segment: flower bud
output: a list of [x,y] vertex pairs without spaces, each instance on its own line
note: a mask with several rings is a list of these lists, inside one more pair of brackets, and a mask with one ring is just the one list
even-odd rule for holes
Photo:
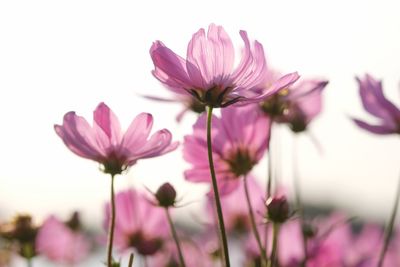
[[176,198],[176,192],[173,186],[169,183],[164,183],[157,191],[155,194],[155,196],[158,202],[158,205],[162,207],[167,207],[174,206]]
[[273,197],[269,198],[266,202],[267,212],[268,219],[274,223],[282,223],[286,221],[289,217],[289,205],[287,200],[285,196],[281,196],[279,197]]

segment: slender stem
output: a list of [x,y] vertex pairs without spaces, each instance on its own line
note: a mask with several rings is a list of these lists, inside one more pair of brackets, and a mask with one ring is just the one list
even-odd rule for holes
[[398,182],[398,186],[396,194],[394,206],[391,215],[389,222],[389,224],[387,225],[384,242],[379,258],[378,264],[377,267],[382,267],[384,262],[385,256],[386,253],[389,245],[392,234],[398,208],[400,195],[400,179]]
[[225,262],[225,267],[230,267],[230,262],[229,257],[228,246],[225,228],[223,216],[220,199],[216,177],[215,172],[212,151],[211,129],[212,115],[213,107],[209,106],[211,107],[207,107],[207,135],[208,157],[209,162],[212,184],[213,188],[216,207],[218,218],[219,227],[221,238],[223,250],[223,255]]
[[265,249],[263,247],[259,233],[257,227],[251,202],[249,194],[248,185],[247,176],[244,176],[244,184],[245,194],[248,206],[250,220],[254,235],[256,239],[258,246],[260,250],[261,260],[261,266],[265,266],[266,261],[267,263],[267,258]]
[[114,186],[114,175],[111,175],[111,221],[109,225],[108,242],[108,250],[107,263],[108,267],[112,267],[113,262],[112,251],[114,235],[115,221],[115,213],[116,213],[115,209],[115,205]]
[[27,266],[28,267],[33,267],[32,258],[28,257],[26,260]]
[[132,253],[131,252],[129,260],[128,267],[132,267],[133,266],[134,254]]
[[268,267],[274,267],[276,262],[276,258],[278,247],[278,240],[279,228],[279,224],[275,223],[273,223],[273,238],[272,249],[270,257],[270,261],[269,262]]
[[271,143],[272,137],[272,132],[273,122],[271,122],[270,131],[270,138],[267,140],[269,149],[268,150],[268,171],[267,182],[266,199],[271,196],[272,180],[272,160],[271,153],[272,147]]
[[177,247],[180,263],[181,267],[185,267],[186,266],[185,263],[182,251],[178,237],[177,233],[171,218],[171,217],[168,206],[165,209],[168,222],[170,226],[171,233]]
[[292,169],[293,167],[293,180],[294,184],[295,196],[296,205],[299,215],[303,244],[303,248],[304,258],[302,262],[301,266],[306,267],[307,257],[308,259],[307,237],[304,231],[305,222],[304,209],[302,202],[300,187],[300,178],[298,173],[297,154],[297,140],[296,135],[293,140],[292,165],[293,163]]

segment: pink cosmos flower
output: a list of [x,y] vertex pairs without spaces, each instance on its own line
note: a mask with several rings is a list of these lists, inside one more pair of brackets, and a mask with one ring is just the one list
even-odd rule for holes
[[[270,123],[269,119],[259,114],[256,110],[251,107],[243,107],[239,108],[230,107],[221,110],[221,119],[213,115],[212,122],[212,135],[213,140],[212,147],[213,157],[217,179],[219,184],[221,194],[226,194],[231,192],[239,186],[239,182],[242,182],[238,178],[249,173],[255,165],[262,157],[265,151],[268,147],[270,132]],[[203,114],[198,120],[193,127],[193,134],[184,137],[183,157],[186,161],[192,164],[192,168],[185,171],[184,175],[187,180],[194,182],[206,182],[210,183],[211,179],[207,157],[206,124],[206,116]]]
[[45,220],[38,233],[36,240],[36,248],[38,252],[54,262],[59,263],[72,265],[81,262],[89,253],[91,245],[87,238],[76,226],[78,225],[66,225],[54,216],[51,216]]
[[[147,199],[145,195],[133,189],[128,189],[117,194],[115,200],[117,213],[116,214],[114,237],[114,243],[120,251],[124,251],[130,248],[136,249],[139,254],[146,255],[152,255],[161,249],[165,239],[169,237],[169,230],[166,216],[164,210],[153,205],[149,199]],[[110,203],[107,203],[105,207],[105,219],[103,224],[104,229],[108,229],[110,218]]]
[[400,133],[400,109],[398,108],[384,96],[382,88],[382,82],[375,79],[370,75],[366,74],[364,78],[356,78],[359,85],[360,94],[361,100],[365,110],[369,113],[377,118],[380,122],[377,124],[370,124],[365,122],[358,119],[352,119],[359,127],[376,134],[387,134]]
[[63,125],[55,125],[55,130],[70,150],[79,156],[96,161],[103,165],[105,173],[109,173],[113,175],[118,174],[130,166],[134,165],[139,159],[149,158],[159,156],[174,150],[178,146],[178,142],[171,143],[172,135],[168,130],[163,129],[149,136],[153,123],[152,115],[147,113],[141,113],[134,119],[125,133],[123,133],[118,119],[109,107],[105,103],[100,103],[94,112],[94,121],[92,126],[83,118],[75,114],[75,112],[68,112],[64,117]]
[[[287,123],[294,132],[300,132],[305,130],[310,122],[321,112],[322,106],[322,92],[328,83],[326,80],[310,79],[306,80],[303,80],[288,87],[269,97],[260,103],[262,110],[276,122],[281,123]],[[274,79],[272,73],[270,79]]]
[[221,26],[210,24],[207,35],[204,29],[200,29],[192,38],[188,45],[186,60],[176,54],[168,48],[160,41],[156,41],[151,47],[150,52],[155,68],[152,74],[168,88],[168,89],[177,94],[191,96],[204,105],[214,107],[225,107],[234,104],[243,104],[251,102],[257,102],[266,97],[273,94],[282,88],[284,88],[296,81],[299,77],[296,72],[284,76],[278,80],[265,91],[261,93],[257,90],[265,79],[267,72],[267,68],[263,48],[259,42],[255,41],[253,47],[250,43],[246,31],[240,31],[240,35],[243,40],[245,45],[240,63],[235,69],[233,68],[234,62],[234,51],[232,42],[227,34]]
[[[240,183],[237,189],[228,195],[224,195],[221,199],[221,204],[223,207],[223,213],[225,225],[227,233],[237,233],[242,234],[251,231],[251,224],[249,216],[249,209],[246,201],[245,194],[244,183]],[[248,187],[250,196],[250,200],[256,217],[256,221],[259,225],[263,218],[258,214],[263,214],[265,210],[264,200],[265,194],[262,189],[262,185],[252,176],[250,175],[247,177],[248,181]],[[206,209],[210,217],[213,218],[212,223],[213,223],[217,220],[215,210],[214,198],[208,196]]]

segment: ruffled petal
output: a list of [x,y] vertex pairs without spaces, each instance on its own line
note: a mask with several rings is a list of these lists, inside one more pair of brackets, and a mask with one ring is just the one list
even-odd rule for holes
[[220,85],[224,85],[227,78],[228,78],[232,68],[234,59],[234,54],[233,45],[229,37],[221,26],[217,26],[212,23],[209,27],[207,36],[206,37],[204,29],[200,29],[198,32],[194,34],[188,46],[187,57],[188,61],[192,64],[187,66],[190,77],[197,83],[201,83],[201,88],[205,89],[209,89],[210,86]]
[[164,45],[162,42],[158,41],[151,46],[150,52],[155,68],[156,69],[152,72],[155,77],[163,83],[170,87],[177,93],[186,94],[186,91],[183,89],[188,89],[193,87],[190,79],[187,73],[186,68],[186,61]]
[[63,125],[55,125],[54,127],[56,132],[60,137],[68,148],[73,152],[79,156],[97,161],[101,161],[101,160],[105,155],[105,151],[102,150],[97,143],[93,130],[84,118],[76,115],[75,112],[68,112],[64,117]]
[[[122,135],[121,131],[121,127],[118,119],[111,109],[104,103],[102,101],[97,107],[94,112],[94,122],[93,127],[96,133],[96,136],[102,136],[97,132],[101,131],[105,133],[107,137],[108,142],[108,146],[116,147],[121,141]],[[104,139],[101,139],[101,141],[104,145]]]
[[357,119],[353,119],[354,122],[361,128],[373,133],[378,134],[382,134],[382,135],[386,134],[390,134],[397,133],[398,130],[395,130],[397,129],[390,126],[384,125],[372,125],[365,122]]

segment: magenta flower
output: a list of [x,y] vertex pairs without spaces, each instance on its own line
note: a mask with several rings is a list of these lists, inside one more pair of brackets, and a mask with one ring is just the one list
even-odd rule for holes
[[261,109],[276,122],[281,123],[287,123],[294,132],[300,132],[305,130],[310,122],[321,112],[322,106],[322,92],[328,83],[328,81],[324,80],[311,79],[309,80],[304,80],[296,83],[266,99],[261,104]]
[[[118,193],[115,198],[117,214],[116,212],[115,229],[115,238],[114,243],[120,251],[125,251],[130,248],[138,250],[136,251],[143,255],[152,255],[161,249],[166,238],[169,237],[169,232],[167,220],[164,210],[153,205],[149,199],[147,199],[145,195],[133,189],[129,189]],[[103,224],[105,229],[108,227],[110,219],[110,203],[107,203],[105,207],[105,219]]]
[[186,60],[176,54],[161,42],[157,40],[151,47],[150,52],[155,68],[153,71],[153,75],[174,93],[182,95],[189,95],[195,98],[198,102],[211,107],[225,107],[234,104],[244,104],[250,102],[257,102],[266,97],[273,94],[282,88],[284,88],[296,81],[299,77],[296,72],[284,76],[278,80],[265,91],[261,93],[257,90],[264,81],[267,73],[267,68],[263,48],[259,42],[255,41],[252,47],[245,31],[239,31],[245,45],[241,60],[238,66],[234,70],[234,50],[232,42],[227,34],[221,26],[210,24],[207,35],[204,29],[200,29],[192,38],[188,45]]
[[153,122],[152,115],[147,113],[141,113],[134,119],[125,133],[122,132],[118,118],[106,104],[100,103],[94,112],[94,121],[92,126],[83,118],[75,114],[75,112],[68,112],[64,117],[63,125],[55,125],[55,130],[70,150],[79,156],[99,162],[104,168],[104,172],[114,175],[120,173],[129,167],[133,165],[140,159],[155,157],[169,152],[177,148],[178,142],[171,143],[172,136],[170,132],[165,129],[158,131],[149,137]]
[[400,133],[400,109],[396,107],[393,103],[386,99],[383,93],[382,86],[382,82],[375,79],[367,73],[363,79],[356,78],[359,85],[360,95],[363,106],[366,111],[377,118],[379,121],[379,123],[373,125],[357,119],[352,120],[360,127],[366,130],[376,134],[387,134]]
[[[226,194],[232,191],[239,186],[239,177],[248,174],[254,166],[262,157],[265,151],[268,147],[269,139],[269,119],[261,115],[251,107],[245,107],[237,108],[232,107],[221,110],[221,119],[213,115],[212,122],[212,127],[213,141],[212,148],[214,164],[219,186],[221,190],[221,194]],[[198,120],[193,127],[193,134],[184,138],[183,156],[186,161],[192,164],[192,168],[184,173],[186,179],[193,182],[206,182],[210,183],[211,179],[207,157],[206,126],[206,116],[202,115]]]
[[72,265],[80,262],[88,256],[91,246],[89,241],[85,235],[76,227],[78,225],[65,224],[54,216],[51,216],[45,220],[38,233],[36,240],[36,248],[38,252],[46,257],[53,262]]

